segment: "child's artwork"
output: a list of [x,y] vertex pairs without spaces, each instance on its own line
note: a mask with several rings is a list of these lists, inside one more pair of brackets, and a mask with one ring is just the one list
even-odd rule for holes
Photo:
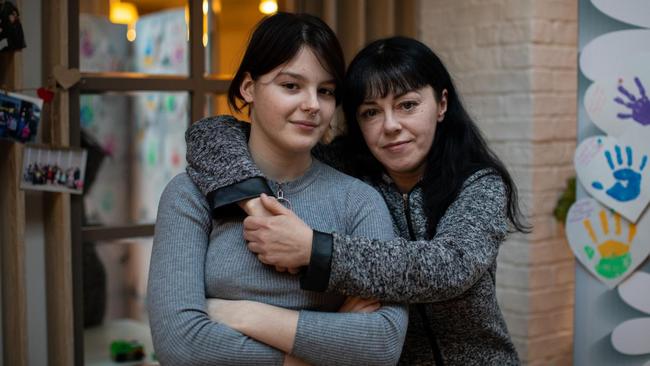
[[641,147],[633,145],[615,137],[599,136],[593,136],[582,141],[576,150],[574,157],[574,164],[579,180],[590,195],[602,203],[611,208],[632,222],[636,222],[650,201],[650,177],[648,177],[648,150],[646,146]]
[[136,25],[137,38],[135,44],[135,55],[134,59],[136,71],[141,72],[159,74],[176,74],[187,75],[189,71],[188,65],[188,32],[185,20],[185,11],[182,7],[181,8],[149,14],[140,18]]
[[0,138],[6,138],[15,140],[23,143],[34,141],[40,120],[43,100],[15,93],[4,93],[0,91]]
[[28,146],[24,149],[22,169],[21,189],[61,192],[66,192],[80,194],[83,192],[85,171],[86,167],[86,151],[81,149],[56,148]]
[[580,54],[579,65],[582,72],[587,78],[594,81],[609,78],[621,73],[621,70],[627,74],[635,70],[647,70],[650,63],[650,30],[644,29],[633,29],[607,33],[596,38],[590,42],[585,46]]
[[569,210],[566,221],[566,230],[569,244],[577,259],[596,277],[610,288],[614,287],[636,269],[647,257],[650,252],[650,215],[644,215],[636,225],[590,198],[585,198],[575,202]]
[[648,95],[650,88],[650,69],[646,68],[632,75],[613,77],[601,79],[590,85],[585,94],[585,109],[591,119],[602,131],[611,136],[620,137],[627,129],[636,129],[632,134],[645,133],[650,133],[650,99]]
[[601,11],[611,17],[618,20],[629,24],[647,28],[650,28],[650,12],[639,10],[647,7],[648,1],[646,0],[591,0],[592,4]]
[[130,71],[133,71],[128,62],[129,56],[129,44],[125,36],[127,29],[127,25],[116,24],[112,23],[104,17],[87,14],[80,14],[79,19],[79,28],[80,36],[79,40],[80,64],[80,70],[84,72]]
[[611,341],[613,346],[618,352],[629,355],[637,355],[650,354],[650,274],[645,272],[638,271],[631,276],[618,287],[618,292],[622,300],[631,307],[646,314],[647,316],[627,320],[618,325],[613,331],[611,337]]

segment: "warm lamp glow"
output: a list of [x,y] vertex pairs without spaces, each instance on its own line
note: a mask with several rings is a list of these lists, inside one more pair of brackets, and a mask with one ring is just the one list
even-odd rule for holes
[[119,24],[130,24],[135,22],[138,18],[138,13],[137,9],[134,4],[130,3],[124,3],[117,1],[112,1],[110,4],[110,11],[109,18],[112,23]]
[[278,6],[277,1],[273,0],[262,0],[259,5],[259,11],[264,14],[268,15],[276,13],[278,9]]
[[216,14],[220,14],[222,9],[221,2],[221,0],[213,0],[212,3],[212,11]]
[[135,23],[131,23],[128,25],[127,36],[127,40],[131,42],[135,41],[136,37]]
[[209,6],[208,5],[208,0],[203,0],[202,5],[202,11],[204,15],[207,15]]

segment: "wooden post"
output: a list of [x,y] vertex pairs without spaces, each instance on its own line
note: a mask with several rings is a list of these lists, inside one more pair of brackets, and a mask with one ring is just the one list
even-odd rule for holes
[[[49,366],[67,366],[75,364],[74,349],[75,340],[74,336],[72,259],[70,195],[66,193],[45,193],[44,198],[44,213],[46,260],[46,276],[48,352]],[[69,0],[43,1],[43,73],[45,81],[52,75],[53,68],[57,65],[69,67],[68,53],[69,49],[68,20]],[[43,122],[43,142],[55,146],[68,147],[70,142],[69,122],[69,92],[59,89],[55,98],[51,104],[52,111]]]

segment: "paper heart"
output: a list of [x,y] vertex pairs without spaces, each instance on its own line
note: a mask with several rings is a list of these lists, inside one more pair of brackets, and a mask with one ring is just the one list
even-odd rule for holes
[[650,354],[650,342],[647,341],[650,337],[650,290],[650,274],[642,271],[638,271],[618,286],[618,292],[622,300],[629,306],[646,314],[644,317],[629,319],[618,325],[612,332],[611,339],[612,345],[618,352],[629,355],[633,355]]
[[650,88],[650,70],[645,66],[642,70],[632,71],[627,75],[615,75],[600,79],[589,86],[585,93],[584,106],[590,118],[602,131],[611,136],[620,137],[628,129],[647,129],[650,133],[650,99],[647,92]]
[[650,252],[650,215],[644,215],[636,225],[602,205],[592,198],[585,198],[575,202],[569,210],[565,225],[568,242],[574,254],[581,264],[591,273],[610,288],[613,288],[635,270],[647,257]]
[[62,66],[58,65],[53,68],[53,75],[58,84],[66,90],[75,85],[81,78],[81,74],[78,69],[67,69]]
[[576,150],[574,157],[574,165],[580,182],[591,196],[607,206],[613,209],[632,222],[636,222],[647,206],[650,201],[650,177],[648,165],[648,148],[644,145],[640,147],[638,143],[605,136],[593,136],[582,141]]

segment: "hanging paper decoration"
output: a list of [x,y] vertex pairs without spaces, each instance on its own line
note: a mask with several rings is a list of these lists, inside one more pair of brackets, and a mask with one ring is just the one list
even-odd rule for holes
[[620,137],[627,129],[634,129],[634,134],[643,133],[650,133],[650,99],[647,94],[650,89],[650,71],[647,67],[633,75],[608,77],[597,81],[589,86],[585,94],[584,106],[591,120],[603,131],[611,136]]
[[611,337],[611,341],[613,346],[618,352],[629,355],[637,355],[650,354],[650,274],[648,273],[639,271],[634,274],[617,288],[622,300],[631,307],[636,309],[648,315],[647,316],[627,320],[618,325],[613,331]]
[[613,18],[626,23],[642,27],[650,28],[650,11],[639,11],[648,5],[648,0],[591,0],[592,4],[602,12]]
[[650,169],[646,169],[648,164],[648,155],[645,149],[634,145],[628,144],[613,137],[603,136],[595,136],[583,140],[576,150],[574,157],[574,163],[579,179],[589,194],[607,206],[615,210],[632,222],[636,222],[650,200],[650,178],[647,173]]
[[640,265],[647,257],[650,251],[650,215],[644,215],[636,225],[591,198],[585,198],[575,202],[571,207],[567,216],[566,225],[566,231],[569,244],[577,259],[596,277],[609,287],[613,288]]
[[589,79],[595,81],[605,79],[614,76],[623,72],[627,74],[637,72],[641,70],[647,70],[647,66],[650,61],[650,42],[648,42],[650,35],[650,30],[644,29],[640,30],[634,29],[607,33],[593,40],[584,47],[580,55],[579,63],[581,72]]

